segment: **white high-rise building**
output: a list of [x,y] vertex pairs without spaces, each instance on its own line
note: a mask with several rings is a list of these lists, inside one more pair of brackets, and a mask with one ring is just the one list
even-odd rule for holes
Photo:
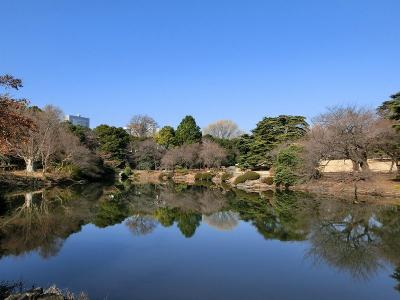
[[73,115],[66,115],[65,120],[70,122],[74,125],[81,126],[89,128],[90,126],[90,119],[85,117],[83,117],[80,115],[75,116]]

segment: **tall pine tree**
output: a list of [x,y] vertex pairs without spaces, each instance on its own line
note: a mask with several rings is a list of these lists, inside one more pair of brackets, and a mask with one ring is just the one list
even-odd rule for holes
[[196,143],[201,141],[202,135],[200,128],[196,123],[195,119],[191,116],[186,116],[181,122],[177,128],[175,135],[175,140],[177,144],[177,145],[190,144]]

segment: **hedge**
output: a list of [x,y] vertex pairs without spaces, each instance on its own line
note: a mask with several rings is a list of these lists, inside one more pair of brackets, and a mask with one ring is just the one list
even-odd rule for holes
[[257,180],[261,177],[260,176],[257,172],[251,171],[249,171],[245,173],[244,174],[237,177],[234,182],[235,185],[246,182],[246,181],[251,180]]

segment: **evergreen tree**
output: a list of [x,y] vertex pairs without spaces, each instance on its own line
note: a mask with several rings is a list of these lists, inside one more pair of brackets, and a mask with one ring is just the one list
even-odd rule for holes
[[244,135],[240,140],[238,146],[241,156],[239,160],[241,166],[249,168],[270,168],[273,162],[272,150],[280,144],[297,140],[305,135],[308,129],[308,124],[303,116],[292,116],[283,115],[276,117],[267,117],[258,123],[256,128],[252,131],[253,135],[252,136]]
[[400,121],[400,92],[398,92],[390,97],[391,99],[387,101],[383,102],[383,103],[378,109],[378,110],[383,116],[385,118],[397,121],[394,128],[399,129],[400,129],[400,124],[398,121]]
[[276,160],[274,165],[275,167],[275,171],[274,182],[278,187],[282,185],[287,188],[295,184],[300,180],[301,176],[299,171],[301,164],[301,158],[300,156],[301,148],[295,145],[291,145],[281,150],[277,155]]
[[176,141],[177,145],[191,144],[196,143],[201,141],[202,135],[199,125],[198,127],[195,120],[192,116],[186,116],[181,122],[178,127],[176,131]]
[[93,129],[96,135],[99,143],[99,150],[103,152],[109,156],[114,159],[125,159],[126,150],[130,140],[129,134],[122,128],[119,128],[106,125],[101,125]]

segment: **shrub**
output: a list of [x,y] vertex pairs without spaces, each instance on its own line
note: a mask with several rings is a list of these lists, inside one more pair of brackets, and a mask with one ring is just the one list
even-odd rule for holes
[[264,183],[268,185],[273,185],[274,183],[274,177],[266,177],[261,179],[262,183]]
[[212,181],[213,177],[214,177],[213,174],[209,173],[197,173],[195,176],[195,181]]
[[167,173],[161,173],[159,176],[159,180],[162,181],[167,181],[172,180],[173,176],[173,174],[169,172]]
[[189,174],[189,171],[185,168],[179,167],[178,165],[178,167],[175,171],[178,175],[182,175],[183,176]]
[[245,173],[244,174],[237,177],[234,182],[235,185],[246,182],[246,181],[253,180],[257,180],[261,177],[260,176],[257,172],[251,171],[249,171]]
[[126,180],[132,175],[132,171],[130,167],[128,166],[121,172],[121,176],[120,174],[122,180]]
[[128,177],[132,175],[132,168],[131,170],[130,166],[128,166],[123,170],[123,174]]
[[274,178],[274,183],[275,183],[277,187],[280,187],[282,184],[286,189],[295,184],[296,184],[298,179],[296,175],[292,170],[292,169],[285,167],[279,167],[281,168],[277,168],[277,170],[276,174]]
[[221,180],[222,182],[226,182],[227,181],[233,177],[233,175],[226,172],[221,175]]

